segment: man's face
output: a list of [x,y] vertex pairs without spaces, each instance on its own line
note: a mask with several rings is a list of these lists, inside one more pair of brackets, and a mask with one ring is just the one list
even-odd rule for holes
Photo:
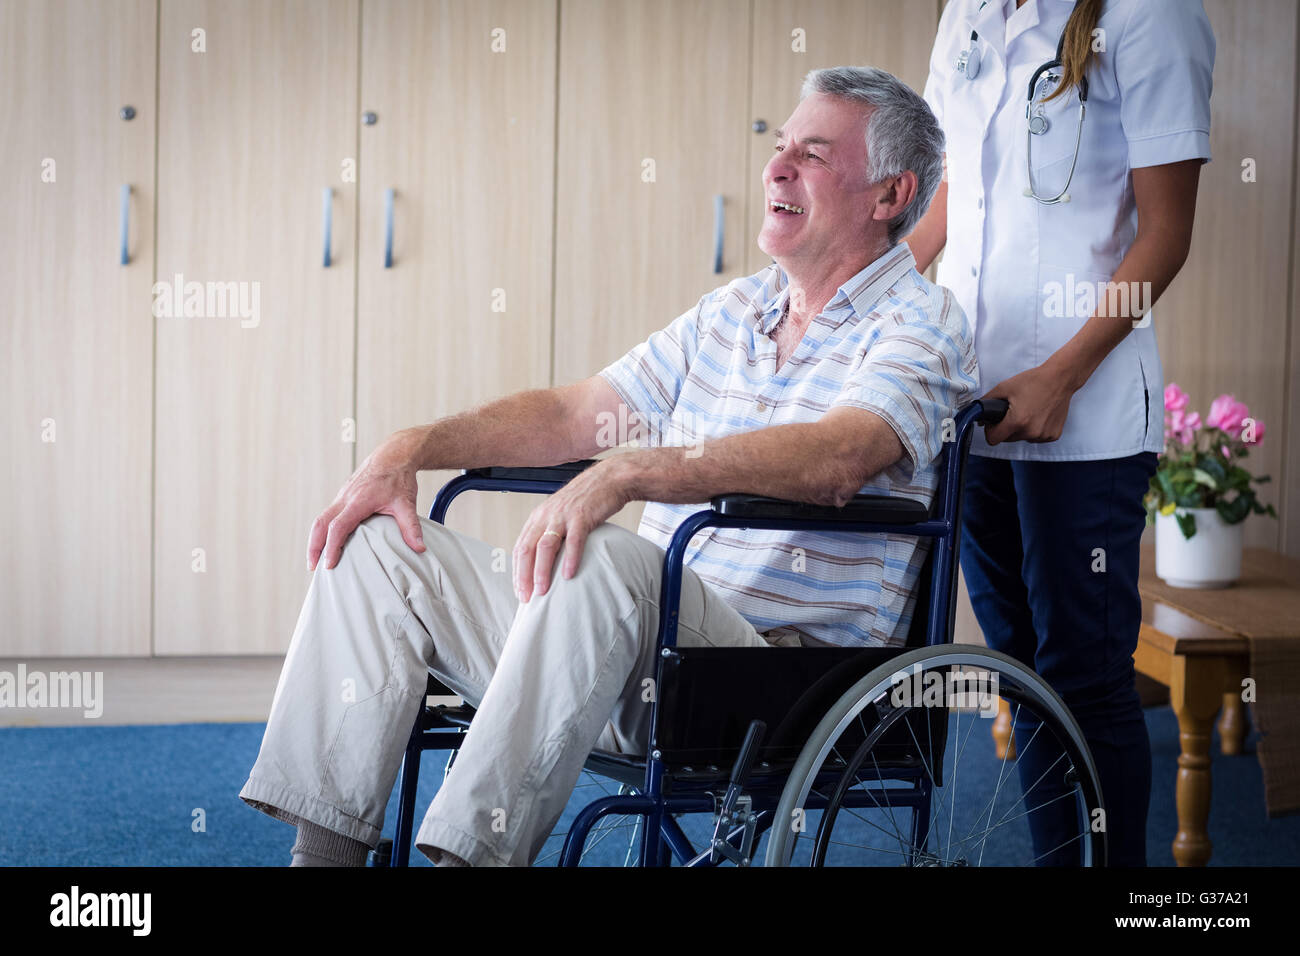
[[[833,262],[866,250],[877,240],[868,234],[875,199],[881,188],[867,184],[865,126],[871,108],[842,98],[815,93],[802,100],[783,127],[776,131],[775,149],[764,170],[765,214],[758,238],[759,247],[786,268],[830,257]],[[801,212],[775,206],[778,201],[798,208]]]

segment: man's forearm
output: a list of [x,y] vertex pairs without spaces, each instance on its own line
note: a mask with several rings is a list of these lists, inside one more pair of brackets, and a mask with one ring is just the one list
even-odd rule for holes
[[572,429],[562,389],[538,389],[516,393],[467,411],[443,418],[431,424],[408,429],[399,434],[410,443],[412,461],[419,470],[486,467],[494,465],[515,466],[556,464],[579,456],[573,450]]
[[747,493],[824,505],[843,506],[871,476],[898,460],[903,450],[900,442],[889,426],[876,417],[867,431],[831,428],[822,423],[780,425],[708,441],[696,446],[654,448],[623,454],[605,463],[614,479],[622,484],[630,500],[688,503],[701,502],[721,493]]

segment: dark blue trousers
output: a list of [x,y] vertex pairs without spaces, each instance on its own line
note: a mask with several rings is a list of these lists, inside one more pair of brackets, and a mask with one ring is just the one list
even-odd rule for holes
[[[970,455],[964,486],[960,562],[975,613],[990,647],[1013,656],[1036,671],[1063,699],[1085,735],[1101,778],[1110,866],[1145,866],[1146,821],[1151,787],[1150,744],[1136,686],[1133,660],[1142,618],[1138,588],[1139,545],[1145,519],[1142,501],[1158,457],[1149,452],[1128,457],[1093,461],[1011,461]],[[1045,730],[1021,758],[1020,773],[1036,855],[1042,864],[1060,863],[1078,850],[1075,844],[1056,850],[1079,831],[1074,801],[1056,798],[1066,793],[1061,762],[1049,773],[1061,750],[1039,745],[1050,736]],[[1036,723],[1022,717],[1014,731],[1020,749],[1032,736]]]

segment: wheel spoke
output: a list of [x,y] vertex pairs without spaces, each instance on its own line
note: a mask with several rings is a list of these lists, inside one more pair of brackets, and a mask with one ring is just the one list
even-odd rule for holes
[[[991,798],[987,807],[989,822],[992,823],[992,814],[1004,780],[1007,764],[1007,755],[1012,749],[1010,745],[1004,749],[1002,758],[1000,762],[998,780]],[[980,851],[977,865],[982,864],[985,843],[981,842]],[[1012,728],[1019,714],[1020,705],[1017,701],[1015,713],[1012,717]],[[973,826],[977,826],[985,814],[982,810],[976,817]],[[1017,751],[1017,766],[1019,759],[1019,751]]]
[[[852,808],[841,805],[838,812],[843,811],[854,817],[863,823],[885,834],[888,838],[891,834],[885,828],[856,812]],[[898,841],[901,848],[907,842],[895,825],[893,835]],[[868,793],[872,798],[877,808],[883,813],[888,813],[893,825],[892,811],[886,811],[874,798],[873,794]],[[812,792],[821,796],[829,802],[829,797],[814,789]]]
[[951,795],[948,836],[948,848],[952,848],[952,830],[956,815],[956,805],[958,773],[962,755],[978,721],[978,717],[972,717],[970,726],[964,739],[961,738],[960,728],[961,710],[955,707],[957,714],[957,724],[954,735],[960,742],[958,751],[954,759],[952,774],[947,786],[951,788]]
[[[934,790],[938,788],[936,778],[926,752],[921,746],[911,726],[911,722],[904,717],[903,720],[917,749],[922,766],[929,777],[931,789],[931,800],[933,815],[929,821],[929,827],[927,832],[932,832],[935,826],[939,821],[939,812],[943,806],[943,797],[941,793],[938,799],[934,799]],[[928,756],[934,756],[931,751]]]
[[[1001,819],[990,827],[971,835],[970,840],[981,837],[986,838],[988,834],[1007,825],[1016,820],[1026,817],[1035,810],[1045,807],[1064,799],[1071,798],[1075,795],[1071,791],[1052,798],[1037,807],[1026,810],[1008,819]],[[970,841],[962,840],[960,846]]]

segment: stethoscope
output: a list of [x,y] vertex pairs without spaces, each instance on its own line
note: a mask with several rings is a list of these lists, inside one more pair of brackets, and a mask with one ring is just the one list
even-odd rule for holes
[[[1058,42],[1055,59],[1041,65],[1033,74],[1028,87],[1026,113],[1026,159],[1028,183],[1024,195],[1046,205],[1070,202],[1068,191],[1077,163],[1088,94],[1088,79],[1081,76],[1078,88],[1079,118],[1073,155],[1065,186],[1057,195],[1050,197],[1039,196],[1034,184],[1032,162],[1032,137],[1044,135],[1050,128],[1050,121],[1045,114],[1042,99],[1061,78],[1061,73],[1052,72],[1061,68],[1064,37],[1064,30]],[[968,47],[960,53],[956,63],[956,70],[970,81],[979,75],[981,63],[977,31],[972,30]],[[983,0],[978,10],[983,9],[989,0]],[[1035,93],[1041,97],[1035,104]]]

